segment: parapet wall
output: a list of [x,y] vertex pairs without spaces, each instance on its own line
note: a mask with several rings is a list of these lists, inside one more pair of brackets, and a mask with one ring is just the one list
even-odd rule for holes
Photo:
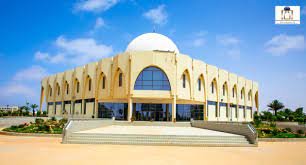
[[251,124],[247,123],[228,122],[222,122],[204,121],[200,121],[194,120],[192,121],[191,122],[191,126],[194,127],[208,129],[212,130],[219,131],[236,134],[241,135],[246,137],[251,144],[258,145],[258,138],[257,133],[255,129]]

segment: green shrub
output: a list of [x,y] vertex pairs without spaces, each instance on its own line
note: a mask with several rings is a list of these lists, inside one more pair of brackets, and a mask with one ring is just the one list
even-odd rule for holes
[[277,127],[276,126],[276,123],[275,122],[271,122],[269,126],[273,128]]
[[280,133],[278,134],[273,136],[273,138],[297,138],[298,136],[294,134],[290,133]]
[[296,131],[298,132],[296,133],[300,134],[304,134],[305,132],[302,130],[300,129]]
[[37,125],[44,123],[44,119],[38,118],[37,119],[36,117],[35,122]]
[[285,128],[285,131],[288,132],[292,132],[291,128]]
[[61,118],[63,119],[59,120],[59,124],[62,126],[64,126],[68,121],[68,119],[66,118]]
[[51,117],[52,122],[53,121],[57,121],[56,117]]

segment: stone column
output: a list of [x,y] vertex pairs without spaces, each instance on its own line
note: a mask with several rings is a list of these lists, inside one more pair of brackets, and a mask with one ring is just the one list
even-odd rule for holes
[[127,115],[128,121],[132,121],[131,120],[133,113],[133,102],[131,97],[129,97],[128,100],[128,114]]
[[176,96],[173,96],[172,105],[172,122],[176,121]]

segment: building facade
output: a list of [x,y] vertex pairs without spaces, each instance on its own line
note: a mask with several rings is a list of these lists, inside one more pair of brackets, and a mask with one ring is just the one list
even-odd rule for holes
[[112,118],[116,120],[157,121],[188,121],[192,119],[198,120],[219,121],[248,122],[253,120],[253,112],[258,110],[259,105],[258,100],[258,83],[208,64],[202,61],[190,58],[188,55],[181,54],[175,44],[168,37],[155,33],[146,33],[135,38],[128,46],[125,52],[118,54],[113,57],[102,59],[100,61],[91,63],[60,73],[46,77],[41,82],[41,90],[40,111],[44,102],[46,103],[47,112],[49,116],[55,116],[79,118]]
[[17,106],[10,106],[6,105],[8,106],[0,106],[0,111],[7,111],[14,112],[19,110],[19,107]]

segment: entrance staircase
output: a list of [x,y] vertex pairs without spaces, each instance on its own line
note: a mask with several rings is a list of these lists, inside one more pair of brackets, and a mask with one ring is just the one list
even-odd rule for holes
[[[190,146],[254,146],[245,136],[228,134],[220,136],[216,135],[195,135],[186,133],[186,135],[165,134],[161,134],[155,135],[146,133],[142,134],[124,133],[117,133],[119,132],[111,133],[92,132],[86,131],[96,128],[101,128],[114,125],[135,127],[140,126],[162,126],[166,125],[166,127],[185,127],[182,129],[189,129],[187,128],[196,129],[191,127],[190,123],[178,123],[177,125],[173,123],[166,123],[162,122],[158,123],[148,122],[120,122],[108,120],[70,120],[66,126],[63,137],[63,144],[108,144],[141,145],[155,145]],[[203,129],[201,128],[195,128],[198,129]]]

